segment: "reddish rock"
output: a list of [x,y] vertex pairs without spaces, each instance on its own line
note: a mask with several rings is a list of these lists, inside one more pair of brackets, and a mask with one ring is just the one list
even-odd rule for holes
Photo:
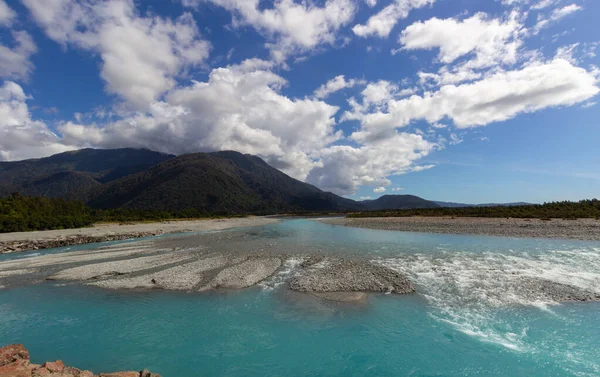
[[22,344],[13,344],[0,348],[0,366],[3,366],[18,360],[25,360],[29,361],[29,354]]
[[27,362],[23,362],[16,361],[6,365],[0,366],[0,376],[5,377],[31,377],[31,372],[26,363]]
[[160,377],[160,375],[152,373],[146,370],[139,372],[123,372],[107,373],[96,376],[91,372],[86,370],[83,371],[77,368],[65,366],[63,362],[59,360],[52,362],[47,362],[42,365],[30,363],[28,351],[21,345],[10,345],[0,349],[0,377],[101,377]]
[[51,372],[55,373],[56,372],[60,372],[64,371],[65,367],[64,363],[60,360],[58,360],[54,362],[46,362],[43,366]]
[[52,373],[46,368],[44,367],[39,367],[39,368],[32,370],[32,374],[30,374],[34,377],[39,377],[48,376]]

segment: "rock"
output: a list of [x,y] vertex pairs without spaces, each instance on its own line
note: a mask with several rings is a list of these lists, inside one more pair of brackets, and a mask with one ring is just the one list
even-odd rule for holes
[[[59,360],[52,362],[47,362],[42,365],[30,363],[28,351],[21,344],[14,344],[0,348],[0,377],[94,377],[92,372],[85,370],[81,370],[73,367],[65,366],[63,362]],[[121,372],[102,374],[96,377],[162,377],[145,369],[141,372]]]
[[140,376],[138,377],[162,377],[158,374],[154,373],[152,373],[146,369],[145,369],[140,372]]
[[0,376],[5,377],[31,377],[32,375],[30,369],[25,365],[21,365],[17,363],[12,363],[4,366],[0,366]]
[[30,363],[28,359],[23,359],[17,358],[11,362],[4,365],[0,367],[0,376],[5,377],[18,377],[27,376],[27,377],[31,376],[31,372],[29,366]]
[[64,371],[65,367],[64,363],[60,360],[58,360],[54,362],[47,362],[42,366],[44,367],[49,371],[53,373],[57,372],[61,372]]
[[18,360],[25,360],[29,361],[30,359],[28,352],[22,344],[13,344],[0,348],[0,366],[3,366],[9,364]]

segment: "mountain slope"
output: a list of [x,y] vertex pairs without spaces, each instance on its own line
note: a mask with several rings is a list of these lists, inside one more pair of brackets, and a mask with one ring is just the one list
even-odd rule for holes
[[23,195],[51,197],[80,200],[95,208],[125,208],[169,211],[195,210],[195,213],[222,214],[244,213],[268,214],[290,212],[351,211],[437,207],[434,203],[412,195],[388,195],[372,201],[358,202],[338,196],[292,178],[272,167],[258,157],[231,151],[189,154],[177,157],[141,149],[127,149],[105,150],[84,149],[79,151],[67,152],[45,158],[13,162],[0,162],[0,196],[6,196],[13,192],[19,192]]
[[163,162],[143,172],[137,173],[109,183],[103,191],[89,203],[92,207],[105,208],[124,207],[128,208],[162,210],[180,210],[192,208],[201,208],[210,213],[275,213],[285,211],[330,211],[355,210],[361,207],[358,203],[320,190],[314,186],[298,181],[271,167],[258,157],[231,151],[210,153],[200,153],[185,155]]
[[436,208],[440,207],[438,204],[413,195],[384,195],[377,199],[363,202],[363,204],[367,210],[380,210],[403,209],[428,208]]
[[156,164],[175,157],[174,156],[143,149],[124,148],[108,150],[92,149],[84,149],[57,154],[46,158],[9,162],[0,162],[0,196],[6,196],[13,192],[19,192],[24,195],[37,195],[70,199],[87,199],[98,186],[124,176],[142,171]]

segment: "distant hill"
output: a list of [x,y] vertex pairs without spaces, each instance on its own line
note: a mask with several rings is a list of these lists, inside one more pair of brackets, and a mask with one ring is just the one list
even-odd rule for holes
[[502,206],[506,207],[517,206],[522,206],[531,205],[532,203],[523,202],[505,203],[494,203],[472,204],[461,203],[449,202],[435,201],[440,207],[449,208],[477,207],[493,207]]
[[384,210],[407,209],[434,208],[438,208],[441,206],[436,203],[413,195],[384,195],[377,199],[362,202],[366,210]]

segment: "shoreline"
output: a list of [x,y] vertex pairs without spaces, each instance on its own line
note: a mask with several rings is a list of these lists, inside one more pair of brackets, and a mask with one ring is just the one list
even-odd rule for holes
[[544,220],[536,219],[461,217],[427,217],[416,216],[410,217],[333,218],[329,219],[319,219],[322,223],[359,228],[412,232],[419,232],[443,234],[474,235],[525,238],[543,238],[591,241],[600,241],[600,221],[592,219],[565,220],[561,219]]
[[241,227],[258,226],[276,223],[277,219],[262,217],[249,217],[245,218],[215,219],[203,220],[167,221],[160,222],[128,224],[98,224],[85,228],[5,233],[0,233],[0,254],[4,254],[61,247],[148,237],[170,234],[219,230]]
[[76,377],[161,377],[159,374],[153,373],[145,369],[139,372],[131,371],[94,374],[88,370],[82,370],[78,368],[67,366],[60,360],[52,361],[48,361],[42,364],[36,364],[31,362],[29,352],[22,344],[11,344],[0,348],[0,376],[28,377],[47,376]]

